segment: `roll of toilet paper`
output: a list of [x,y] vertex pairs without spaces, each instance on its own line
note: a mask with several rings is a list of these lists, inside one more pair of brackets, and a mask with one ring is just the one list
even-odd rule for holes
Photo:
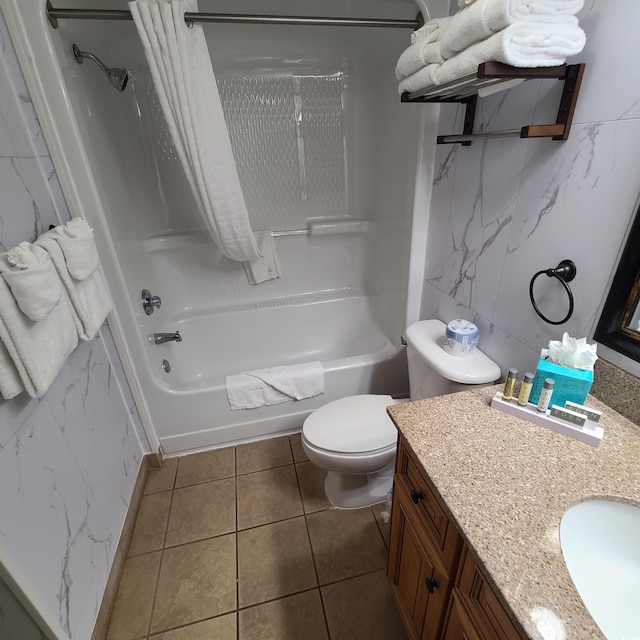
[[479,331],[476,325],[463,319],[455,319],[448,323],[446,329],[443,347],[450,354],[456,356],[467,356],[471,354],[478,344],[479,338]]

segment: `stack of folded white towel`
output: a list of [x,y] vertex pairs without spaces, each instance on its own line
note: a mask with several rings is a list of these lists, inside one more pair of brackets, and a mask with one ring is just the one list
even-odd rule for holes
[[9,251],[0,254],[0,393],[7,400],[26,390],[31,397],[42,397],[71,353],[78,344],[78,339],[89,340],[94,337],[113,306],[98,267],[98,258],[92,230],[82,218],[74,218],[68,224],[57,227],[39,237],[34,244],[23,242]]
[[518,67],[549,67],[563,64],[568,56],[576,55],[583,49],[586,39],[575,15],[583,6],[585,0],[459,0],[461,10],[452,17],[431,20],[412,34],[411,45],[399,58],[396,70],[400,93],[411,92],[446,83],[476,72],[479,63],[495,61]]

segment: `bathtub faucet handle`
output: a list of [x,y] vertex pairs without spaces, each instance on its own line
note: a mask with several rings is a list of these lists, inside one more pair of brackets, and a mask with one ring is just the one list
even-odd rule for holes
[[155,345],[162,344],[172,341],[178,342],[182,342],[182,337],[178,331],[171,333],[153,333],[153,341]]
[[143,308],[146,315],[150,315],[154,313],[154,309],[159,309],[161,306],[161,297],[152,295],[148,289],[143,289],[141,295]]

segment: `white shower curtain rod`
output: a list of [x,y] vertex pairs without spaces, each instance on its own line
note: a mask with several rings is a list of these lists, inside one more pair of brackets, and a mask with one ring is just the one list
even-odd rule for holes
[[[186,12],[184,15],[186,24],[196,23],[220,23],[265,24],[323,26],[379,27],[390,28],[408,28],[415,30],[423,24],[420,14],[415,20],[375,19],[292,16],[227,14],[200,12]],[[55,8],[47,1],[46,9],[47,17],[50,23],[54,28],[58,28],[58,19],[86,19],[109,20],[133,20],[130,11],[126,10],[82,9]]]

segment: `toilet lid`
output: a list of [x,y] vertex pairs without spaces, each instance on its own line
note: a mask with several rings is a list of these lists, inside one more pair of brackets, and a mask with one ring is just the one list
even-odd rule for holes
[[390,395],[356,395],[330,402],[312,413],[305,421],[303,427],[303,435],[311,445],[330,451],[349,453],[360,453],[385,448],[396,443],[398,431],[386,411],[386,407],[396,403]]

